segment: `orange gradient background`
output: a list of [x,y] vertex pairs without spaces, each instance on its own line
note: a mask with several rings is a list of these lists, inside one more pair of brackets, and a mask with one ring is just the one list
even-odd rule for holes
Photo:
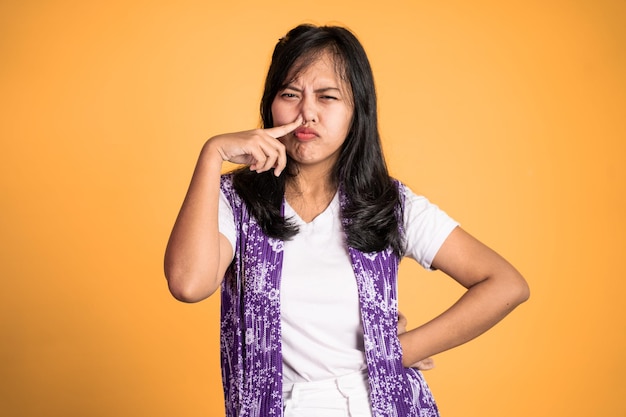
[[[436,357],[437,368],[425,374],[445,417],[625,416],[626,333],[624,268],[626,224],[626,4],[622,1],[334,1],[299,2],[119,1],[44,0],[0,2],[0,139],[0,242],[2,285],[0,293],[0,415],[15,417],[223,416],[219,361],[218,296],[192,306],[177,302],[168,293],[162,273],[162,254],[202,143],[214,134],[257,127],[262,84],[273,45],[288,29],[302,22],[343,24],[354,30],[365,46],[374,68],[379,96],[381,132],[391,172],[460,221],[466,229],[510,259],[529,280],[532,298],[487,334],[470,343]],[[446,276],[404,262],[401,271],[401,308],[414,326],[439,313],[462,293]]]

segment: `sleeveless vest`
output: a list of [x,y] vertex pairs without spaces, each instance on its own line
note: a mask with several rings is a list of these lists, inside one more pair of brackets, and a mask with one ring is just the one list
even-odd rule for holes
[[[282,367],[280,305],[280,285],[283,255],[283,241],[267,237],[233,188],[232,174],[222,175],[221,188],[233,209],[237,236],[234,258],[224,278],[221,289],[221,330],[220,341],[226,417],[279,417],[283,415],[282,387]],[[349,247],[350,256],[357,283],[364,338],[365,354],[371,391],[372,414],[376,417],[438,417],[438,411],[432,395],[421,373],[415,369],[402,367],[402,351],[397,335],[397,274],[400,259],[391,249],[368,254]],[[345,206],[345,196],[340,194],[341,207]],[[403,184],[398,184],[403,198]]]

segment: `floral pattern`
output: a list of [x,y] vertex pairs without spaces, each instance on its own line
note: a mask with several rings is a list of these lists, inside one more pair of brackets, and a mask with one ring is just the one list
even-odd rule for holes
[[[282,416],[282,363],[280,317],[280,285],[283,255],[283,242],[266,236],[233,188],[231,174],[222,176],[221,188],[233,208],[237,238],[234,260],[227,272],[222,285],[221,324],[221,336],[222,376],[227,417],[255,417]],[[364,253],[349,247],[350,256],[358,286],[367,364],[371,391],[372,414],[376,417],[435,417],[439,415],[434,399],[421,373],[415,369],[402,367],[402,351],[397,335],[397,273],[400,259],[390,249],[374,253]],[[345,206],[345,197],[340,193],[340,203]],[[398,184],[403,196],[405,186]]]

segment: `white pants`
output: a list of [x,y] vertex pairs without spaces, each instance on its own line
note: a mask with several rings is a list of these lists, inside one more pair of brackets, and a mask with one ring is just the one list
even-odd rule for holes
[[367,371],[354,373],[334,379],[320,381],[289,384],[283,385],[283,395],[285,407],[284,412],[284,417],[372,417],[370,402],[370,392]]

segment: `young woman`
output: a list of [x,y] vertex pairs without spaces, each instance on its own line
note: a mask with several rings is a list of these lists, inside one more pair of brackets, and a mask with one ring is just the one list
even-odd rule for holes
[[[365,51],[354,35],[344,28],[301,25],[291,30],[275,47],[261,103],[263,128],[215,136],[204,144],[187,194],[169,240],[165,257],[165,272],[172,295],[183,302],[198,302],[222,288],[221,351],[227,416],[438,416],[437,407],[420,371],[411,365],[466,342],[489,329],[529,296],[529,288],[521,275],[504,259],[463,230],[441,210],[389,176],[381,150],[373,76]],[[443,271],[467,289],[463,296],[441,315],[418,327],[397,335],[397,269],[401,257],[411,257],[425,267]],[[222,161],[242,164],[243,168],[222,176]]]

